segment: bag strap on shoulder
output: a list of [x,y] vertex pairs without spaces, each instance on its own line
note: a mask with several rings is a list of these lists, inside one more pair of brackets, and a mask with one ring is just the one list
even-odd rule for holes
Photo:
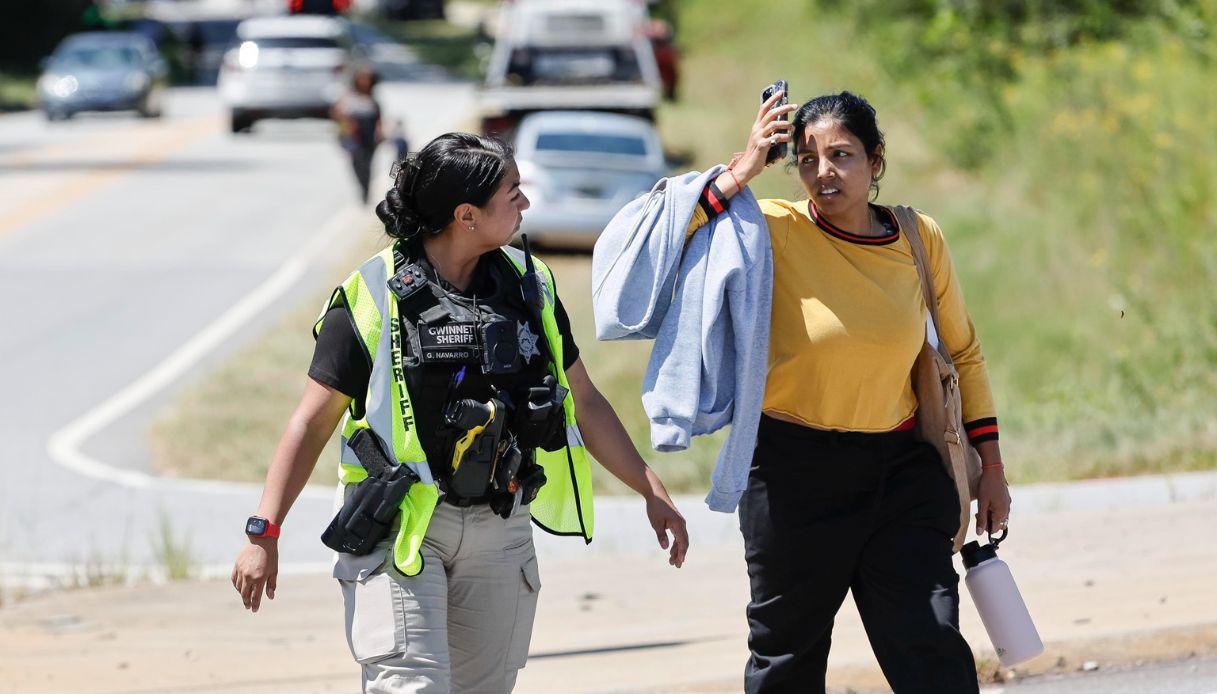
[[938,350],[944,357],[948,363],[953,363],[949,353],[942,341],[938,328],[940,324],[937,297],[931,273],[929,257],[920,232],[920,224],[917,211],[910,206],[899,205],[888,208],[895,214],[901,230],[908,240],[921,282],[923,297],[931,318],[930,329],[934,330]]

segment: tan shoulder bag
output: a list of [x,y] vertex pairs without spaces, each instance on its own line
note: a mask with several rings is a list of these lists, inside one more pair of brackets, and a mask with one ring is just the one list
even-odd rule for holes
[[923,296],[931,318],[927,326],[927,338],[914,364],[912,375],[912,385],[918,401],[917,430],[920,437],[938,450],[946,470],[955,483],[960,503],[960,526],[954,541],[954,550],[958,551],[967,535],[971,514],[971,503],[976,497],[981,471],[980,456],[965,435],[962,420],[962,409],[958,374],[948,350],[937,332],[940,321],[928,254],[921,238],[919,216],[913,207],[893,205],[892,210],[911,247],[921,281]]

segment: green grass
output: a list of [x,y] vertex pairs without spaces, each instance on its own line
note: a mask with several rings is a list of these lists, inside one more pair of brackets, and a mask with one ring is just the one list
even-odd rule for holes
[[[983,98],[957,83],[896,79],[918,70],[893,69],[909,36],[872,15],[862,35],[842,19],[813,15],[808,3],[791,0],[765,3],[765,11],[786,21],[765,23],[767,34],[746,30],[759,3],[722,5],[704,0],[684,4],[685,85],[684,101],[663,111],[661,125],[668,146],[689,151],[698,167],[725,160],[744,143],[760,87],[778,77],[788,79],[796,100],[846,88],[866,95],[876,107],[888,139],[889,166],[880,202],[916,204],[937,218],[945,230],[986,352],[1003,428],[1003,447],[1013,480],[1032,481],[1213,468],[1217,459],[1217,294],[1217,213],[1210,193],[1217,188],[1217,143],[1209,126],[1216,99],[1209,88],[1214,41],[1208,36],[1205,50],[1150,23],[1123,42],[1090,42],[1046,56],[1015,54],[1021,73],[1000,92],[1009,121],[1000,131]],[[792,176],[775,168],[753,186],[759,195],[803,196]],[[970,171],[956,168],[961,152],[993,152]],[[986,131],[1002,133],[982,148],[968,139]],[[926,64],[925,74],[941,73],[938,65]]]
[[26,110],[37,108],[37,102],[36,85],[37,75],[32,73],[17,73],[5,72],[0,74],[0,112]]
[[[969,140],[993,128],[960,126],[994,118],[965,84],[917,82],[889,68],[901,30],[875,18],[864,35],[843,19],[817,15],[801,0],[725,3],[691,0],[681,6],[682,100],[662,107],[659,123],[667,148],[686,154],[696,169],[726,160],[744,144],[763,84],[787,78],[795,100],[845,88],[862,93],[876,106],[888,141],[889,165],[879,202],[913,204],[934,216],[944,229],[989,363],[1011,480],[1027,482],[1217,468],[1217,207],[1217,140],[1210,131],[1217,110],[1207,55],[1217,55],[1211,36],[1181,38],[1150,24],[1119,43],[1093,41],[1047,55],[1013,53],[1020,73],[1000,91],[1008,121],[985,147]],[[312,345],[307,333],[320,295],[249,351],[182,398],[153,431],[159,461],[171,461],[176,474],[260,480],[279,433],[300,392]],[[675,492],[704,491],[720,438],[699,439],[689,453],[653,454],[638,394],[650,344],[640,342],[598,343],[593,339],[588,262],[576,255],[550,257],[588,372],[617,409],[637,446]],[[758,196],[803,197],[795,177],[776,166],[753,184]],[[957,168],[960,150],[989,152],[968,171]],[[330,483],[336,452],[330,450],[314,479]],[[597,490],[614,494],[623,488],[597,472]],[[335,269],[335,282],[358,258]],[[783,21],[757,21],[761,14]]]
[[157,535],[153,539],[153,552],[159,566],[163,572],[166,580],[173,581],[187,580],[194,575],[197,566],[191,550],[189,537],[184,534],[180,536],[175,530],[170,514],[162,510],[159,518]]

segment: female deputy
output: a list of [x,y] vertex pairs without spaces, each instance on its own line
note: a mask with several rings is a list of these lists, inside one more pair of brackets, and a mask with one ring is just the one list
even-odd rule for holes
[[[705,224],[724,202],[765,169],[768,150],[776,143],[793,142],[794,164],[808,200],[761,200],[774,256],[769,362],[757,444],[739,510],[753,595],[748,610],[751,655],[745,674],[746,692],[822,692],[834,618],[848,590],[852,590],[872,647],[895,692],[977,692],[974,658],[958,629],[958,578],[951,561],[953,538],[959,529],[959,498],[936,450],[913,434],[918,405],[911,383],[912,366],[926,337],[927,311],[910,245],[892,210],[869,202],[884,169],[884,143],[873,108],[861,97],[845,92],[809,100],[788,123],[783,117],[797,106],[778,106],[779,92],[761,106],[744,153],[707,187],[689,230]],[[1010,502],[997,439],[996,419],[984,360],[942,232],[932,218],[919,214],[918,228],[928,252],[941,322],[937,330],[958,368],[965,426],[983,461],[978,496],[977,533],[1006,525]]]
[[[334,571],[343,591],[349,644],[368,692],[509,692],[526,661],[539,583],[529,518],[548,531],[592,538],[590,475],[582,443],[607,469],[646,499],[646,512],[663,548],[670,548],[670,564],[680,567],[688,547],[685,524],[659,479],[637,454],[616,415],[584,370],[548,268],[507,245],[528,206],[511,150],[499,140],[453,132],[435,139],[413,158],[399,163],[395,183],[376,210],[394,244],[360,266],[335,292],[315,331],[317,344],[303,398],[291,418],[271,464],[257,516],[249,521],[250,542],[238,556],[232,578],[247,608],[258,610],[263,586],[271,599],[276,587],[278,529],[340,418],[344,420],[341,476],[346,504],[325,536],[328,544],[363,552],[364,531],[390,516],[392,527],[370,553],[340,552]],[[402,498],[388,492],[403,479],[414,482]]]

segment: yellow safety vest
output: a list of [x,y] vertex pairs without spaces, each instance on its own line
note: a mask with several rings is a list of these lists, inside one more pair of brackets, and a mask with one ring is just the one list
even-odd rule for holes
[[[402,337],[397,303],[386,284],[395,270],[392,245],[366,261],[335,290],[315,324],[313,332],[316,337],[328,310],[342,306],[350,317],[372,366],[367,393],[363,399],[354,398],[343,420],[339,480],[344,484],[360,483],[368,475],[346,442],[359,429],[369,429],[393,455],[398,463],[408,465],[422,481],[413,485],[401,504],[400,527],[393,546],[393,560],[399,571],[408,576],[416,575],[424,568],[420,548],[440,494],[415,430],[413,408],[402,365]],[[567,446],[553,453],[539,449],[534,453],[548,480],[530,506],[533,521],[546,531],[559,535],[581,536],[590,544],[594,526],[593,500],[589,459],[576,420],[573,394],[568,394],[564,402]],[[554,359],[549,368],[562,386],[569,388],[562,357],[563,342],[555,316],[554,280],[550,269],[534,256],[533,262],[544,278],[543,327]],[[523,251],[505,246],[501,251],[522,276],[525,270]]]

